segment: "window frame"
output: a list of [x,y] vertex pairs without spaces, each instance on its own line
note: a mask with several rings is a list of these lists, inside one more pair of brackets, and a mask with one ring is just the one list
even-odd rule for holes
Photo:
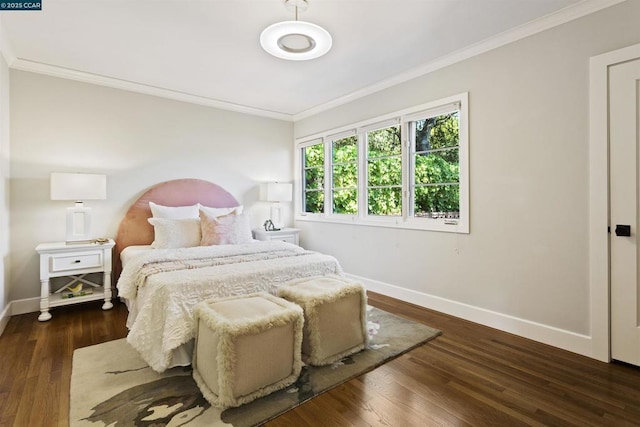
[[[294,145],[297,151],[295,169],[296,173],[295,188],[296,220],[355,224],[360,225],[461,233],[469,234],[469,126],[468,91],[455,95],[377,117],[365,121],[296,139]],[[410,216],[413,212],[413,197],[412,190],[415,178],[410,174],[415,170],[411,165],[414,147],[409,139],[409,122],[450,112],[455,107],[459,112],[459,219],[429,218]],[[401,216],[368,215],[368,162],[366,132],[390,126],[399,123],[401,132],[402,192],[402,212]],[[333,214],[333,186],[332,141],[356,134],[358,145],[358,182],[357,186],[358,202],[357,214]],[[323,142],[325,153],[325,186],[324,213],[304,213],[304,188],[302,162],[302,148]]]
[[[297,148],[298,150],[296,169],[299,173],[298,178],[294,183],[294,197],[297,215],[301,214],[307,216],[323,216],[326,211],[327,202],[326,197],[327,179],[326,142],[321,138],[313,138],[303,143],[299,144]],[[306,208],[305,203],[306,197],[305,172],[307,168],[305,166],[304,153],[303,149],[310,147],[323,144],[323,153],[324,158],[323,165],[323,187],[322,191],[325,197],[323,201],[324,211],[322,212],[306,212],[305,209]]]

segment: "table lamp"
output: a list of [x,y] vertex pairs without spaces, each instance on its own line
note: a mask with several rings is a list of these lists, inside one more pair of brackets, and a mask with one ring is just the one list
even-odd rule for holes
[[292,201],[292,189],[293,187],[291,183],[270,182],[266,184],[265,201],[274,202],[271,207],[270,216],[271,221],[276,229],[280,229],[283,227],[282,218],[282,209],[281,202],[288,202]]
[[51,200],[70,200],[75,201],[75,206],[67,208],[66,221],[66,244],[81,243],[86,243],[91,241],[91,208],[84,206],[83,200],[102,200],[106,199],[106,175],[98,174],[72,173],[51,173],[50,186]]

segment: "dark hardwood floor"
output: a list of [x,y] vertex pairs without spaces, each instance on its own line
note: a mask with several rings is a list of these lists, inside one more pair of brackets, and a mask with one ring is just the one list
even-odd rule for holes
[[[442,336],[376,369],[334,389],[269,422],[267,426],[507,426],[530,425],[571,426],[640,426],[640,369],[625,365],[604,363],[376,294],[370,293],[369,304],[443,330]],[[83,305],[54,309],[52,321],[44,323],[37,322],[37,313],[13,316],[0,339],[0,426],[64,426],[68,424],[69,389],[72,355],[74,349],[126,336],[126,308],[118,303],[112,311],[102,312],[98,302]]]

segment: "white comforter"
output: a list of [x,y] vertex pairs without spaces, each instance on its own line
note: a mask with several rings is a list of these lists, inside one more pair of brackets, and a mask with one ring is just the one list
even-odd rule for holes
[[239,245],[210,246],[178,249],[152,250],[126,263],[117,284],[120,296],[128,300],[130,312],[127,325],[130,329],[127,340],[141,355],[154,370],[161,372],[172,366],[172,352],[195,337],[195,324],[192,313],[195,305],[208,298],[219,297],[265,291],[275,293],[279,285],[290,280],[317,275],[342,274],[341,268],[336,259],[330,256],[305,250],[289,243],[268,241]]

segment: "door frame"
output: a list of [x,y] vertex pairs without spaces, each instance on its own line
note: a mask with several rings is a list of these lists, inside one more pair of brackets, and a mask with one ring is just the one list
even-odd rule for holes
[[608,86],[609,68],[617,64],[640,58],[640,43],[590,58],[589,105],[590,112],[589,121],[589,267],[590,305],[590,330],[592,345],[592,357],[605,362],[611,362],[610,327],[610,236],[608,229],[610,225],[609,186],[609,112],[608,104],[609,96]]

